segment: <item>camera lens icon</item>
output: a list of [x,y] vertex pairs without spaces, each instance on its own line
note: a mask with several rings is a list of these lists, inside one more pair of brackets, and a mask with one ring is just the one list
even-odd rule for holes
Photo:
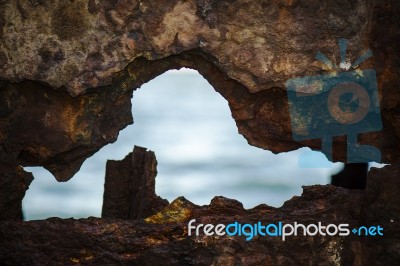
[[361,121],[368,115],[371,105],[370,96],[366,90],[361,86],[354,82],[345,82],[347,83],[342,83],[332,88],[328,96],[327,106],[330,114],[338,123],[343,124],[355,124]]
[[380,163],[381,155],[380,150],[373,146],[358,143],[358,134],[381,131],[382,127],[382,120],[380,111],[376,73],[374,69],[359,70],[358,66],[372,56],[372,51],[368,49],[351,65],[346,59],[347,39],[339,39],[339,45],[341,62],[338,66],[331,62],[321,51],[316,54],[316,59],[335,71],[329,74],[289,79],[286,84],[291,121],[291,126],[293,139],[297,141],[316,139],[322,139],[321,150],[328,160],[332,161],[332,138],[336,136],[347,136],[347,163],[355,163],[375,161]]

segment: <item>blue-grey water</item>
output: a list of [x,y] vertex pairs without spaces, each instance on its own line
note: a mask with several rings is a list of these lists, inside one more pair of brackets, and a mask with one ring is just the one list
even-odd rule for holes
[[[305,149],[275,155],[271,152],[248,145],[247,141],[238,132],[225,99],[213,89],[205,79],[195,71],[184,69],[180,71],[169,71],[144,85],[135,92],[132,100],[134,123],[120,132],[117,142],[107,145],[84,163],[80,171],[67,183],[58,183],[50,173],[42,168],[34,167],[25,167],[27,171],[33,172],[35,178],[26,194],[23,203],[24,214],[27,220],[42,219],[55,216],[65,218],[70,217],[79,218],[91,216],[100,217],[102,202],[106,159],[121,160],[137,145],[145,147],[156,152],[158,163],[158,175],[156,181],[156,194],[171,201],[182,195],[198,205],[208,204],[214,196],[221,195],[241,201],[247,209],[262,203],[277,207],[295,195],[300,195],[302,191],[301,185],[328,184],[330,174],[340,169],[341,164],[333,164],[328,168],[299,168],[298,157]],[[308,162],[312,167],[315,157]]]

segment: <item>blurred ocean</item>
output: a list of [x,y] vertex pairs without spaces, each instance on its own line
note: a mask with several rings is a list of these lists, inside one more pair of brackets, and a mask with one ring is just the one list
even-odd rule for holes
[[[48,171],[38,167],[25,167],[27,171],[33,172],[35,178],[26,194],[23,203],[24,214],[27,220],[42,219],[55,216],[66,218],[70,217],[79,218],[91,216],[100,217],[101,213],[106,159],[122,160],[132,150],[134,145],[142,146],[154,151],[158,161],[158,175],[156,181],[156,194],[171,201],[179,196],[183,196],[198,205],[208,204],[214,196],[220,195],[241,201],[247,209],[262,203],[277,207],[281,206],[283,202],[302,192],[301,185],[327,184],[331,173],[336,172],[342,167],[340,163],[332,164],[330,168],[298,168],[298,155],[306,149],[275,155],[271,152],[248,145],[244,137],[238,134],[236,125],[231,115],[226,100],[195,70],[181,69],[169,71],[144,85],[135,92],[132,100],[134,124],[121,131],[117,142],[106,146],[86,161],[79,172],[69,182],[59,184]],[[315,159],[310,159],[309,165],[313,165]]]

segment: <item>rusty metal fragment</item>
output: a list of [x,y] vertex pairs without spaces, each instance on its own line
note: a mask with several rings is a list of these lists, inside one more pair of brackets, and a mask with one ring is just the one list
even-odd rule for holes
[[102,218],[108,218],[131,219],[138,219],[145,218],[156,213],[168,204],[167,200],[161,198],[155,194],[155,180],[157,172],[157,162],[154,152],[149,151],[145,148],[135,146],[133,151],[120,161],[107,160],[104,196],[103,201]]

